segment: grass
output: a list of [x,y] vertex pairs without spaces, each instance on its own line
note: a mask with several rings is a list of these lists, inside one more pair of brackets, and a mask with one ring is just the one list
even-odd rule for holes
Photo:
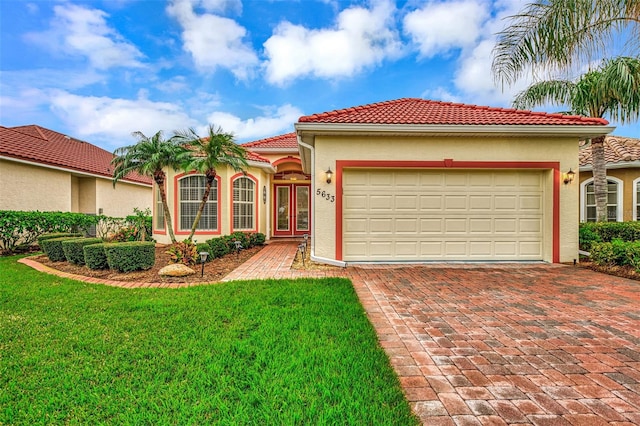
[[408,425],[418,424],[402,394],[401,387],[348,279],[311,279],[238,282],[178,289],[146,289],[130,290],[94,285],[42,274],[16,262],[17,257],[0,258],[0,424],[230,424],[365,424]]

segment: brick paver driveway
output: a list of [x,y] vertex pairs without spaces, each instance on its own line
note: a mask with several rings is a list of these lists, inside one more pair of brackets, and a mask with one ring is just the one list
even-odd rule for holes
[[554,265],[454,266],[427,266],[351,268],[347,270],[389,356],[415,411],[427,425],[527,424],[558,425],[640,424],[640,283],[569,266]]

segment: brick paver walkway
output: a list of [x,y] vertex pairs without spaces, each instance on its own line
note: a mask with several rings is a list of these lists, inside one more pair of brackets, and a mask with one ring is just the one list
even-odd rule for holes
[[226,277],[225,281],[243,279],[343,276],[351,279],[359,297],[397,374],[414,411],[426,425],[493,425],[516,424],[551,425],[640,425],[640,283],[570,266],[538,264],[365,266],[321,271],[294,271],[289,268],[297,251],[297,243],[274,242]]

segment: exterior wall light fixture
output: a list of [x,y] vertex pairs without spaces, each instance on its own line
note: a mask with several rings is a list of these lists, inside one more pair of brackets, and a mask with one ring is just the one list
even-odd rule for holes
[[326,181],[329,185],[332,181],[332,179],[333,173],[330,167],[329,167],[325,173],[326,175]]
[[564,174],[564,180],[563,178],[564,184],[567,184],[572,183],[575,177],[576,173],[570,168],[570,170]]

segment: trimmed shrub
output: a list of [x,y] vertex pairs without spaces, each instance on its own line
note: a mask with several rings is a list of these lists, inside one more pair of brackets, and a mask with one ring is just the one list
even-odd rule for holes
[[610,242],[615,239],[619,239],[623,241],[633,241],[640,240],[640,222],[634,221],[627,222],[589,222],[580,224],[580,230],[581,234],[585,232],[584,230],[587,229],[599,236],[602,242]]
[[210,247],[210,255],[212,259],[219,258],[224,256],[230,252],[230,249],[225,238],[223,236],[218,238],[214,238],[207,241],[207,243]]
[[104,247],[105,243],[99,243],[97,244],[83,245],[84,260],[85,264],[88,268],[93,270],[106,269],[109,267]]
[[43,247],[42,241],[50,239],[66,237],[83,237],[83,235],[79,233],[47,233],[39,236],[37,240],[38,244],[42,251],[46,252],[44,248]]
[[[235,244],[232,242],[241,241],[242,247],[246,249],[250,247],[251,242],[249,234],[244,232],[237,231],[230,234],[227,238],[228,244],[232,251],[235,249]],[[229,244],[229,242],[230,241],[233,243]]]
[[603,266],[622,266],[629,265],[633,267],[636,271],[640,271],[640,241],[626,242],[618,239],[611,242],[593,243],[591,247],[591,259],[596,265]]
[[81,265],[85,265],[83,246],[93,244],[100,243],[103,241],[99,238],[79,238],[77,239],[67,240],[62,242],[62,247],[67,261],[74,264]]
[[41,245],[42,249],[50,260],[54,262],[67,261],[66,256],[62,244],[65,240],[66,241],[77,239],[83,239],[80,237],[62,237],[58,238],[54,238],[42,240]]
[[213,256],[211,254],[211,247],[206,243],[199,243],[196,245],[196,249],[198,254],[197,262],[199,263],[200,262],[200,258],[199,253],[202,252],[208,252],[209,254],[206,261],[207,263],[213,260]]
[[196,264],[199,258],[198,252],[195,243],[189,240],[184,240],[184,241],[175,243],[166,251],[170,256],[170,261],[173,263],[181,263],[187,266],[192,266]]
[[592,227],[580,226],[579,231],[579,246],[581,250],[588,251],[590,250],[592,244],[595,243],[602,242],[602,237],[594,231]]
[[249,235],[250,239],[250,247],[259,246],[260,246],[264,245],[266,238],[265,234],[261,233],[257,232],[259,233],[253,233]]
[[130,272],[138,270],[146,270],[152,268],[155,262],[155,243],[151,242],[136,242],[112,243],[104,244],[104,248],[109,268],[121,272]]

